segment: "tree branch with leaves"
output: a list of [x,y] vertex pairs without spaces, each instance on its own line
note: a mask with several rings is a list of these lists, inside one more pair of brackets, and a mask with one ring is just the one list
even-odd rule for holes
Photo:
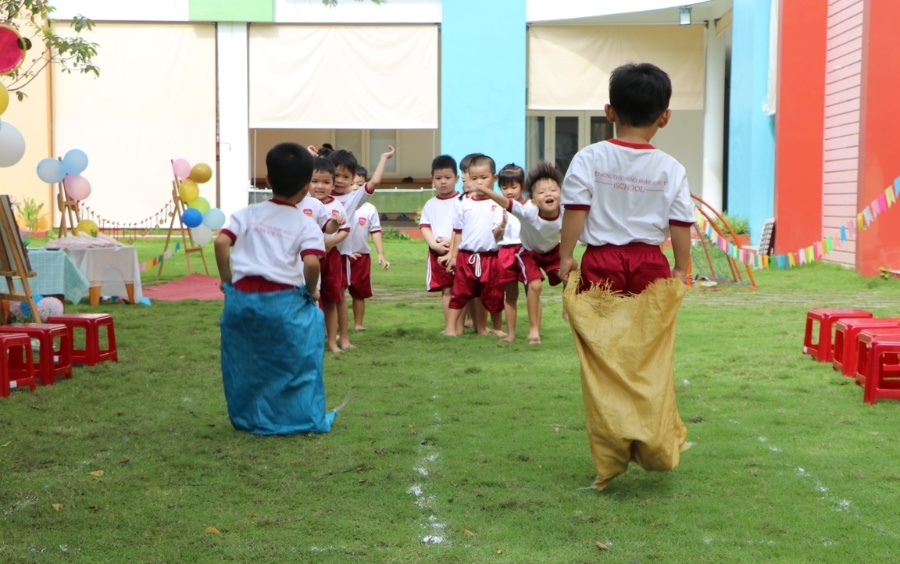
[[84,16],[76,15],[69,24],[76,34],[72,37],[62,37],[54,33],[52,25],[60,22],[52,17],[55,8],[43,0],[0,0],[0,21],[16,29],[21,37],[20,46],[25,49],[25,58],[19,66],[5,74],[0,80],[9,92],[15,92],[18,99],[22,100],[26,96],[22,89],[51,64],[55,64],[65,73],[77,72],[99,76],[100,69],[91,61],[97,54],[98,45],[81,37],[81,32],[93,30],[94,22]]

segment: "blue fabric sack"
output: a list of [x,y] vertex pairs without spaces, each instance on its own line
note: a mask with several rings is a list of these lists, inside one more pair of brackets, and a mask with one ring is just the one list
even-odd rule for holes
[[245,293],[226,283],[224,306],[221,321],[221,359],[224,389],[230,420],[236,429],[260,435],[283,435],[301,433],[328,433],[336,416],[336,411],[326,412],[323,379],[323,363],[325,334],[323,313],[305,288],[263,293]]

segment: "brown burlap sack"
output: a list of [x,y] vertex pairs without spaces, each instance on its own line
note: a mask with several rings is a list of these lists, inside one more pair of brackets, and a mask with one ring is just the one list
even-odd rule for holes
[[562,296],[580,360],[582,385],[587,431],[592,457],[597,470],[596,489],[604,489],[614,477],[626,471],[630,461],[635,461],[647,470],[662,471],[674,469],[679,461],[680,452],[686,448],[686,429],[677,411],[674,378],[674,349],[676,329],[676,316],[687,287],[678,279],[664,279],[656,282],[639,295],[625,296],[599,288],[577,294],[580,272],[572,270]]

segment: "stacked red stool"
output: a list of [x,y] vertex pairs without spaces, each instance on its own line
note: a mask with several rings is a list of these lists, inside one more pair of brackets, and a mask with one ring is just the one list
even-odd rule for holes
[[[803,346],[803,353],[811,355],[820,362],[829,362],[833,359],[832,332],[834,324],[843,319],[860,318],[872,318],[873,314],[869,311],[853,308],[816,308],[808,311]],[[817,342],[813,342],[814,326],[817,322],[818,326]]]
[[900,328],[900,318],[850,318],[838,321],[835,325],[832,365],[834,369],[849,377],[854,377],[857,371],[857,339],[860,332],[864,330],[872,330]]
[[[43,385],[53,385],[57,376],[72,378],[71,341],[68,330],[64,325],[44,323],[19,323],[0,326],[0,334],[13,333],[24,333],[31,339],[36,339],[39,343],[39,358],[37,376]],[[25,369],[28,361],[12,358],[9,365],[15,370]],[[54,345],[59,342],[59,349]]]
[[[11,389],[27,386],[33,392],[36,387],[35,367],[33,361],[33,353],[30,336],[24,333],[1,333],[0,338],[0,397],[5,398],[9,397]],[[21,364],[22,368],[15,368]]]
[[900,328],[892,329],[881,328],[861,331],[858,337],[859,349],[857,355],[857,365],[856,378],[857,384],[864,386],[864,402],[874,404],[879,397],[900,399]]
[[[72,360],[73,364],[84,364],[88,366],[93,366],[103,361],[110,360],[118,362],[117,349],[112,315],[99,313],[101,314],[81,313],[83,314],[64,314],[47,317],[47,323],[62,324],[68,329],[70,341],[73,345]],[[74,349],[74,332],[76,328],[85,330],[85,345],[83,349]],[[106,327],[106,347],[101,349],[100,332],[102,327]]]

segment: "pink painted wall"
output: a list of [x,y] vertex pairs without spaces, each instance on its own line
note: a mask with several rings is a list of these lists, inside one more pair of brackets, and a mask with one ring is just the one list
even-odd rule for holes
[[[823,158],[822,236],[833,235],[849,220],[855,217],[857,212],[860,141],[861,82],[863,47],[864,0],[829,0],[828,5],[826,45],[824,137]],[[828,255],[828,260],[852,266],[856,265],[855,238],[851,238],[848,242]]]

